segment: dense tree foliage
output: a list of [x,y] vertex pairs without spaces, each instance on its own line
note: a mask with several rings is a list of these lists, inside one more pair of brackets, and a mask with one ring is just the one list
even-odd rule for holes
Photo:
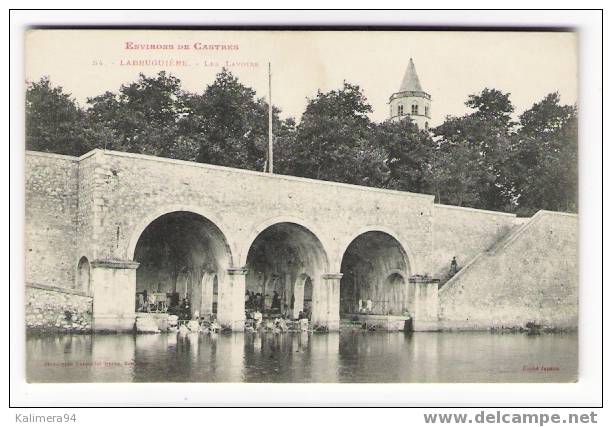
[[[514,109],[510,101],[510,94],[487,88],[477,94],[470,95],[466,102],[471,111],[462,117],[447,117],[441,125],[429,132],[420,130],[409,119],[393,122],[373,123],[369,117],[372,109],[359,86],[345,82],[340,89],[317,93],[308,103],[298,123],[292,118],[280,119],[278,108],[273,107],[275,172],[285,174],[435,195],[438,203],[515,212],[529,216],[539,209],[577,211],[578,172],[577,113],[575,106],[561,105],[559,94],[552,93],[512,120]],[[164,72],[150,78],[142,74],[135,82],[121,86],[117,92],[108,92],[89,99],[85,108],[80,107],[71,96],[45,78],[28,84],[26,96],[26,149],[73,155],[80,155],[94,148],[105,148],[263,171],[267,160],[268,122],[268,103],[224,68],[201,94],[184,92],[179,79]]]
[[49,79],[45,77],[40,80],[29,84],[26,93],[25,136],[26,149],[70,155],[79,155],[86,151],[88,147],[83,130],[85,126],[84,118],[85,114],[78,106],[69,94],[64,93],[62,87],[53,87]]
[[475,111],[462,117],[447,117],[444,123],[432,131],[438,140],[439,148],[436,158],[435,170],[436,174],[435,181],[436,192],[441,202],[446,203],[498,210],[509,210],[512,204],[512,186],[508,179],[506,167],[513,125],[511,115],[514,109],[509,100],[509,94],[485,88],[480,95],[470,95],[466,105]]
[[552,93],[523,113],[519,119],[520,123],[508,161],[513,167],[512,180],[516,194],[518,214],[531,214],[540,209],[560,211],[577,211],[578,199],[578,134],[577,111],[575,106],[560,105],[559,93]]
[[[188,110],[185,132],[197,141],[198,149],[197,161],[201,162],[249,169],[262,170],[267,159],[268,131],[268,104],[262,99],[257,99],[255,91],[243,85],[228,71],[224,69],[217,76],[215,80],[201,95],[189,94],[185,97]],[[273,127],[280,128],[281,122],[278,116],[279,110],[274,108]]]
[[381,186],[385,178],[384,152],[372,139],[374,127],[368,116],[372,109],[359,87],[345,82],[342,88],[325,93],[318,92],[316,97],[309,100],[300,122],[296,129],[294,141],[292,145],[293,161],[287,170],[290,174],[318,179],[365,185]]
[[193,160],[193,144],[189,135],[185,135],[181,130],[181,123],[186,111],[180,80],[161,71],[155,78],[149,78],[140,73],[138,81],[122,86],[117,94],[111,92],[89,99],[88,119],[107,130],[108,139],[100,142],[105,148],[152,155]]
[[374,144],[384,150],[384,161],[389,173],[384,185],[388,188],[423,193],[430,193],[433,189],[433,173],[435,144],[428,132],[419,130],[415,123],[408,118],[401,121],[387,121],[377,125],[374,134]]

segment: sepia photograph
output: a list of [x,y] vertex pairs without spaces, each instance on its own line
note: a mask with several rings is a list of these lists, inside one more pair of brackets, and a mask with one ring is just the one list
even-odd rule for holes
[[238,30],[31,28],[24,35],[25,151],[25,282],[23,286],[25,318],[25,374],[27,383],[575,383],[579,378],[579,168],[578,35],[573,29],[503,30]]

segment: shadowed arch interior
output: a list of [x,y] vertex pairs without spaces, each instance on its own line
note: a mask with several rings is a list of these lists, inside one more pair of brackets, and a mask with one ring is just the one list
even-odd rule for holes
[[342,276],[340,290],[340,298],[341,314],[358,313],[360,298],[364,304],[369,298],[372,302],[372,314],[399,315],[411,312],[411,299],[409,283],[403,277],[409,277],[410,267],[407,255],[401,244],[393,237],[385,232],[377,231],[368,231],[354,239],[347,248],[342,259],[341,270]]
[[[135,249],[134,260],[140,263],[137,273],[136,292],[159,293],[177,293],[180,300],[189,297],[192,313],[212,313],[213,295],[212,297],[213,285],[217,280],[221,283],[231,259],[229,247],[221,231],[209,220],[193,212],[179,211],[162,215],[146,227],[139,239]],[[211,295],[202,295],[208,291],[210,290]]]
[[[328,267],[328,257],[319,239],[308,229],[295,223],[283,222],[269,227],[262,231],[253,242],[247,256],[247,262],[248,274],[246,280],[246,290],[266,297],[266,308],[270,307],[273,294],[277,292],[281,300],[281,311],[286,307],[291,310],[292,296],[294,300],[294,308],[303,306],[303,297],[312,298],[312,290]],[[302,292],[295,293],[296,286],[301,287]],[[304,286],[309,294],[304,295]]]

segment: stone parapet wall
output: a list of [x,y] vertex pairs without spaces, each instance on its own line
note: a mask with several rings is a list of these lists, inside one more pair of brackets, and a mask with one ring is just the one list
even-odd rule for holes
[[92,324],[93,298],[81,292],[31,283],[27,283],[26,288],[26,304],[25,308],[26,328],[30,331],[36,331],[87,332],[91,331]]

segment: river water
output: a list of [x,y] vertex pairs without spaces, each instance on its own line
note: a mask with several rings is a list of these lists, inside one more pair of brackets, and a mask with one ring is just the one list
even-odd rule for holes
[[111,335],[31,335],[26,338],[27,378],[29,382],[353,382],[576,382],[578,374],[578,338],[576,333],[548,334],[531,336],[517,333],[502,334],[485,332],[425,333],[408,334],[347,330],[339,333],[320,334],[314,333],[242,333],[211,335],[170,333],[146,335],[119,334]]

